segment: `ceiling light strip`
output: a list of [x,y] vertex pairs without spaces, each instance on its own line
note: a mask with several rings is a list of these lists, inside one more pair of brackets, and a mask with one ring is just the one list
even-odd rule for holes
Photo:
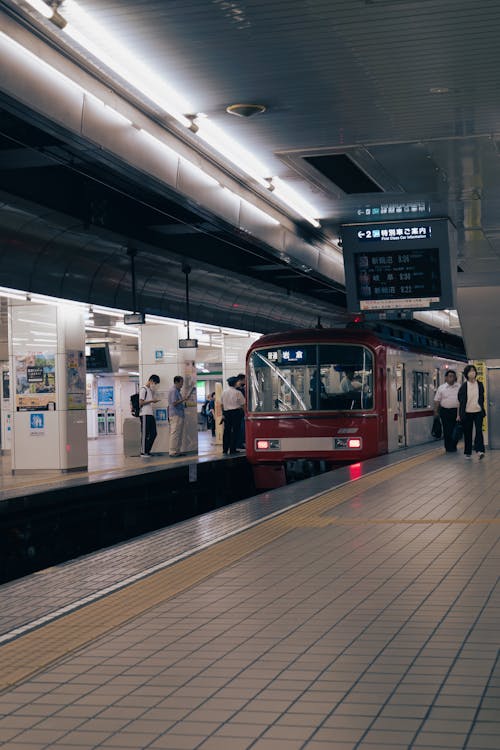
[[268,185],[269,189],[273,191],[273,194],[304,218],[315,227],[320,227],[320,223],[317,218],[319,212],[301,196],[280,178],[274,175]]
[[[223,157],[262,186],[269,187],[269,169],[249,151],[243,147],[203,114],[188,115],[194,110],[189,102],[131,53],[129,49],[121,44],[87,13],[73,0],[64,0],[61,9],[67,22],[63,27],[64,32],[80,46],[134,87],[184,126],[188,128]],[[272,177],[272,188],[275,197],[309,222],[315,228],[321,227],[317,217],[319,213],[310,204],[279,178]],[[41,0],[26,0],[34,8],[61,27],[59,13],[56,21],[53,10]]]
[[137,57],[132,54],[129,48],[121,44],[87,13],[73,0],[64,0],[61,10],[67,23],[63,31],[86,50],[163,109],[185,127],[189,127],[192,122],[182,113],[191,112],[191,106],[187,100],[160,78]]

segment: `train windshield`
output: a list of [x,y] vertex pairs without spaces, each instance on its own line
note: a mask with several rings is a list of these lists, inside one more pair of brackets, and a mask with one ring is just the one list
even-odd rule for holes
[[249,412],[295,412],[315,410],[365,410],[373,408],[373,354],[364,346],[346,344],[322,344],[318,345],[297,345],[255,350],[249,359]]

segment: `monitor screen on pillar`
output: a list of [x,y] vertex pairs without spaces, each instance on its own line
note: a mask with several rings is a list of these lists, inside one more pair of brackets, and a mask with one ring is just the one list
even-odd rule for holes
[[112,365],[108,344],[89,346],[89,352],[86,357],[86,368],[88,373],[112,373]]

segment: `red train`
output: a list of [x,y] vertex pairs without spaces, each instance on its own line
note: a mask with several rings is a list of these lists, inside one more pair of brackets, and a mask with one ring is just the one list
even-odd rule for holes
[[431,440],[434,394],[447,369],[461,370],[465,361],[463,350],[414,332],[378,324],[378,332],[356,328],[299,330],[263,336],[252,345],[247,356],[247,398],[246,436],[247,458],[253,466],[256,486],[261,489],[286,485],[287,470],[301,462],[322,462],[328,466],[354,462]]

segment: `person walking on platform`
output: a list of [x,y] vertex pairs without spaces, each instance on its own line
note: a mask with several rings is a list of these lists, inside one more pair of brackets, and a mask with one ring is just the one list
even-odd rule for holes
[[445,449],[446,453],[452,453],[457,451],[456,443],[453,438],[453,431],[457,421],[458,405],[458,392],[460,387],[457,381],[456,371],[452,370],[447,370],[445,377],[445,383],[439,386],[436,392],[434,400],[434,410],[435,416],[439,416],[442,424]]
[[173,385],[169,391],[168,396],[169,421],[170,427],[169,450],[170,457],[177,457],[185,454],[180,453],[184,429],[186,402],[191,395],[192,391],[185,397],[182,396],[181,390],[183,386],[184,380],[181,375],[174,376]]
[[241,392],[236,389],[237,377],[231,377],[227,379],[228,387],[222,392],[222,403],[224,423],[223,444],[223,453],[233,455],[238,452],[236,447],[240,431],[240,427],[243,416],[243,408],[245,403],[245,399]]
[[153,404],[158,403],[160,399],[155,398],[154,394],[156,387],[160,382],[159,375],[152,374],[145,385],[141,387],[139,395],[139,414],[141,426],[141,457],[150,457],[151,449],[157,435],[156,423],[153,410]]
[[482,429],[482,425],[483,419],[486,415],[484,407],[484,398],[485,394],[483,382],[477,380],[477,370],[474,365],[467,365],[464,370],[464,375],[466,380],[461,386],[458,392],[459,410],[458,420],[462,424],[464,432],[464,457],[470,460],[472,452],[472,434],[474,429],[475,433],[474,438],[474,450],[479,456],[480,461],[485,455],[485,450]]

